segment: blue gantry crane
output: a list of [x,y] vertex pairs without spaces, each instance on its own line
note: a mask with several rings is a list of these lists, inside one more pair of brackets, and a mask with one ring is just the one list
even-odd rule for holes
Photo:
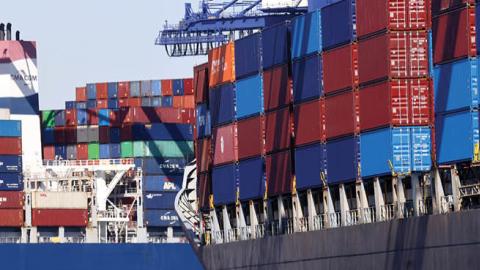
[[298,0],[282,1],[289,3],[282,6],[275,6],[271,8],[262,4],[262,0],[230,0],[226,2],[221,0],[201,0],[199,10],[195,13],[190,2],[185,4],[185,16],[178,24],[173,25],[166,22],[163,29],[156,39],[155,44],[165,46],[167,54],[174,57],[202,55],[206,55],[210,49],[217,47],[231,40],[262,29],[271,25],[275,24],[307,11],[307,6],[299,6],[306,1]]

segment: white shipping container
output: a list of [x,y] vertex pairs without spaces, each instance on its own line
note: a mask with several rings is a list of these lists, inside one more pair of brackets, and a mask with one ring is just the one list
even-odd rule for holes
[[298,3],[298,7],[308,7],[308,0],[301,0],[299,4],[299,0],[262,0],[262,9],[275,9],[284,8],[295,7]]
[[0,108],[0,120],[10,120],[10,109],[8,108]]
[[87,193],[83,192],[43,192],[37,191],[32,193],[32,207],[35,209],[88,209]]

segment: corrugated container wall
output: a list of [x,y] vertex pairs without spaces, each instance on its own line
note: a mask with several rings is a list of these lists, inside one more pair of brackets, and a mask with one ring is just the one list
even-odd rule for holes
[[258,157],[238,162],[238,177],[240,193],[239,194],[239,200],[244,201],[262,198],[264,195],[266,190],[265,163],[264,159],[262,157]]
[[262,51],[261,45],[262,45],[261,37],[261,33],[257,33],[235,41],[235,71],[237,79],[257,74],[262,70],[262,65],[261,61]]
[[294,59],[300,58],[312,54],[321,52],[323,47],[322,44],[322,22],[320,9],[307,14],[295,17],[292,21],[292,43],[291,58]]
[[275,66],[288,63],[290,56],[290,24],[286,22],[264,29],[262,32],[262,48],[270,48],[268,49],[262,50],[262,63],[263,69],[269,69]]
[[235,84],[236,88],[235,92],[236,96],[235,103],[236,101],[236,118],[239,119],[256,115],[258,115],[264,112],[263,89],[262,90],[263,84],[261,75],[256,75],[242,79],[237,80]]
[[235,81],[235,47],[233,41],[227,44],[209,51],[209,87],[214,87],[224,83],[231,83]]
[[350,43],[356,40],[356,27],[355,0],[343,0],[322,8],[321,13],[321,20],[322,30],[321,30],[323,50],[329,49]]
[[281,65],[274,68],[268,70],[264,70],[263,75],[263,85],[264,107],[265,111],[269,111],[277,109],[286,106],[292,102],[292,82],[289,73],[289,65]]
[[213,167],[212,172],[212,187],[215,205],[223,205],[227,204],[234,203],[236,199],[236,194],[238,183],[238,168],[236,164],[229,164],[217,167]]
[[327,154],[325,144],[318,143],[300,147],[295,149],[295,159],[296,189],[301,190],[318,187],[322,186],[322,182],[321,175],[326,174],[327,166]]
[[293,68],[292,72],[293,80],[293,92],[294,102],[297,103],[317,98],[323,95],[322,70],[322,59],[321,55],[317,54],[312,56],[293,62]]

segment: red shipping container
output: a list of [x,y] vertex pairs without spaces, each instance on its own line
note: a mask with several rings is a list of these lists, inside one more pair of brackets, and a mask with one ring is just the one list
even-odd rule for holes
[[429,125],[431,120],[430,80],[426,79],[412,79],[408,80],[398,80],[388,81],[366,87],[361,89],[359,94],[360,100],[360,128],[362,132],[371,129],[387,126],[406,126],[410,125],[421,126]]
[[279,151],[285,149],[290,148],[292,127],[292,122],[289,107],[272,112],[266,113],[265,118],[265,149],[267,154],[275,151]]
[[237,123],[238,129],[238,156],[239,160],[244,159],[251,157],[263,155],[265,154],[265,118],[261,116],[254,117],[248,118]]
[[194,124],[196,120],[195,113],[195,109],[192,109],[186,108],[180,110],[181,119],[179,123],[188,124]]
[[128,107],[140,107],[141,105],[141,98],[137,97],[139,98],[129,98],[128,101]]
[[80,209],[32,209],[32,226],[55,227],[59,226],[70,227],[83,227],[87,226],[88,222],[88,210]]
[[20,137],[1,137],[0,140],[0,155],[22,155],[22,141]]
[[182,117],[181,112],[179,109],[163,107],[158,107],[156,108],[155,109],[156,115],[160,122],[167,123],[181,123],[182,121]]
[[195,103],[194,96],[192,95],[185,95],[187,96],[183,96],[183,108],[194,109],[195,107]]
[[323,54],[323,73],[324,93],[327,95],[340,90],[350,89],[356,87],[358,84],[358,48],[357,44],[349,44],[344,46],[325,51]]
[[208,77],[209,79],[208,70],[208,63],[204,63],[204,64],[197,66],[194,67],[194,88],[195,100],[197,104],[206,102],[208,98]]
[[108,84],[106,83],[96,83],[96,95],[97,99],[108,99]]
[[193,80],[192,78],[188,78],[183,80],[184,86],[184,95],[193,95],[194,93],[193,84]]
[[109,112],[109,117],[110,121],[109,125],[112,127],[117,127],[121,125],[123,121],[122,120],[121,110],[119,109],[111,109]]
[[294,107],[294,123],[295,145],[298,146],[320,141],[325,142],[325,103],[323,99],[319,99],[309,102],[300,104]]
[[358,121],[358,113],[356,109],[358,100],[358,91],[350,91],[325,98],[325,124],[326,138],[327,140],[352,134],[359,132]]
[[104,99],[100,99],[96,101],[97,105],[95,106],[99,109],[107,109],[108,107],[108,100]]
[[173,107],[176,108],[183,108],[183,96],[173,96]]
[[212,162],[211,140],[210,138],[206,138],[204,139],[199,139],[199,140],[195,142],[195,147],[197,163],[197,168],[199,172],[206,172],[210,170]]
[[413,31],[409,32],[405,31],[403,32],[394,32],[386,33],[367,39],[359,41],[358,45],[359,63],[359,83],[362,85],[373,81],[377,81],[388,78],[408,78],[427,77],[429,73],[427,32],[421,31]]
[[98,117],[98,110],[94,109],[87,109],[88,118],[87,121],[88,125],[98,125],[99,122]]
[[133,112],[133,108],[128,107],[124,107],[119,109],[120,113],[120,118],[123,124],[124,123],[132,123],[133,119],[132,118]]
[[433,19],[432,36],[433,34],[434,64],[438,64],[444,62],[469,56],[474,58],[476,55],[476,32],[475,7],[451,11],[441,15]]
[[267,192],[268,196],[275,196],[288,193],[291,193],[292,189],[293,182],[292,167],[292,163],[290,150],[288,150],[269,155],[267,155],[266,160],[266,170]]
[[110,129],[109,127],[101,126],[99,128],[99,143],[106,144],[110,143]]
[[233,162],[238,160],[237,132],[237,124],[232,124],[213,129],[213,143],[214,147],[213,158],[213,165],[219,165]]
[[198,193],[199,207],[203,209],[209,209],[210,207],[210,196],[212,192],[211,187],[211,178],[209,173],[200,173],[198,176],[198,184],[197,182],[198,188]]
[[0,191],[0,209],[22,209],[24,204],[24,193],[19,191]]
[[131,114],[133,123],[147,124],[151,123],[155,123],[159,122],[159,118],[157,117],[155,109],[152,107],[135,107],[130,109]]
[[126,107],[130,106],[128,104],[128,99],[126,98],[121,98],[123,99],[118,99],[118,104],[119,108]]
[[55,127],[54,130],[54,140],[56,144],[64,144],[66,143],[65,132],[65,128],[61,127]]
[[24,223],[24,210],[22,209],[1,209],[0,212],[0,227],[22,227]]
[[54,160],[55,158],[55,146],[48,146],[44,145],[43,148],[43,159],[46,160]]
[[130,95],[130,87],[129,82],[118,82],[118,97],[119,99],[128,98]]
[[76,90],[76,101],[87,101],[86,87],[77,87]]
[[66,109],[65,112],[65,120],[66,126],[76,126],[77,124],[77,122],[76,109]]
[[133,137],[132,134],[132,126],[130,125],[123,125],[121,128],[120,133],[120,137],[121,141],[131,141]]
[[432,11],[433,15],[437,15],[440,13],[446,12],[446,11],[458,8],[467,4],[473,5],[475,4],[475,0],[432,0],[431,7],[432,5]]
[[84,143],[86,144],[77,144],[77,160],[88,160],[88,144]]
[[77,142],[77,131],[75,127],[69,127],[65,128],[65,140],[67,144],[76,144]]
[[383,30],[399,31],[412,30],[426,30],[430,28],[430,0],[419,1],[405,0],[356,0],[357,35],[360,37],[379,32]]
[[161,80],[161,84],[162,96],[172,96],[173,94],[173,85],[172,80]]
[[292,81],[289,75],[288,66],[287,64],[280,66],[264,71],[263,76],[264,102],[265,111],[269,111],[274,110],[287,105],[292,102]]

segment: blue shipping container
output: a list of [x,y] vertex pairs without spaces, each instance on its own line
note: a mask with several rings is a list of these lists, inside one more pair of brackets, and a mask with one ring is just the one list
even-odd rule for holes
[[109,99],[108,102],[108,108],[111,109],[117,109],[118,107],[118,100],[116,99]]
[[176,192],[144,192],[144,208],[147,209],[175,209],[175,198],[177,194]]
[[262,77],[261,75],[256,75],[254,76],[239,80],[237,80],[236,85],[236,118],[239,119],[259,114],[264,112],[263,86]]
[[432,32],[430,29],[427,33],[428,43],[428,49],[429,71],[429,75],[432,79],[434,76],[434,70],[433,47],[433,37]]
[[396,128],[386,128],[360,134],[361,177],[368,177],[392,174],[392,168],[396,174],[407,174],[413,171],[428,171],[431,167],[431,132],[429,127],[398,127]]
[[75,101],[66,101],[65,104],[65,108],[68,109],[75,109],[77,108],[76,103]]
[[161,94],[161,81],[159,80],[152,80],[151,83],[152,92],[152,96],[161,96],[162,92]]
[[232,122],[235,118],[234,93],[234,84],[226,84],[214,89],[209,90],[210,111],[211,119],[212,126],[216,126]]
[[4,155],[0,155],[0,173],[10,172],[14,172],[21,173],[22,171],[22,157],[20,156]]
[[88,118],[88,114],[86,109],[77,109],[77,124],[80,125],[87,125]]
[[97,105],[97,104],[96,100],[88,100],[87,103],[87,108],[90,109],[95,109]]
[[21,174],[19,173],[0,173],[0,191],[19,191],[23,190],[23,179]]
[[79,109],[86,109],[87,107],[87,103],[85,102],[76,102],[76,105],[75,103],[76,107],[74,108]]
[[240,193],[238,198],[243,201],[262,198],[264,196],[266,189],[265,163],[263,158],[259,157],[256,158],[240,161],[238,165],[238,177]]
[[172,81],[172,85],[173,91],[174,96],[183,96],[184,94],[184,84],[183,79],[176,79]]
[[55,141],[54,128],[44,128],[42,131],[42,138],[43,144],[55,144]]
[[109,126],[110,124],[110,110],[108,109],[102,109],[98,110],[98,118],[99,126]]
[[318,53],[322,51],[322,35],[321,16],[321,12],[319,10],[300,16],[294,18],[292,22],[292,46],[291,55],[292,59],[300,58],[314,53]]
[[211,120],[210,113],[208,109],[206,104],[198,104],[196,108],[196,119],[197,137],[200,138],[211,136]]
[[437,162],[440,164],[453,164],[460,161],[479,161],[478,151],[479,145],[479,118],[478,111],[474,110],[475,111],[465,111],[442,115],[437,116],[435,128],[436,136],[436,146]]
[[160,105],[163,107],[173,107],[173,97],[171,96],[163,96],[161,100],[162,104]]
[[318,144],[315,144],[297,148],[295,150],[295,154],[296,188],[300,190],[318,187],[322,186],[323,184],[321,177],[321,174],[325,175],[327,168],[327,157],[326,148],[325,144],[316,143]]
[[21,125],[21,121],[17,120],[0,120],[0,137],[21,137],[22,135]]
[[[475,15],[476,21],[476,29],[480,29],[480,5],[477,4],[476,7]],[[480,39],[480,31],[477,30],[476,33],[476,40],[479,41]],[[477,55],[480,54],[480,49],[478,45],[477,48]],[[478,3],[479,1],[477,0],[476,2]]]
[[141,95],[144,97],[148,97],[152,95],[151,85],[151,81],[149,80],[143,80],[145,81],[141,81]]
[[298,60],[293,63],[293,84],[294,102],[299,103],[320,97],[323,93],[322,70],[322,60],[321,55],[316,54],[310,57]]
[[140,82],[138,81],[131,81],[130,84],[130,97],[139,97],[141,95],[140,86]]
[[63,110],[59,110],[55,111],[55,117],[54,122],[55,120],[55,126],[64,126],[65,124],[65,111]]
[[175,210],[146,210],[145,213],[145,223],[147,227],[178,227],[182,226],[182,224]]
[[112,82],[107,84],[108,96],[109,99],[116,99],[118,96],[118,86],[116,82]]
[[110,155],[112,159],[120,158],[121,156],[121,148],[120,144],[116,143],[111,143],[110,146]]
[[193,127],[188,124],[181,124],[159,123],[154,123],[150,125],[133,125],[132,130],[133,140],[163,140],[186,141],[193,141]]
[[109,136],[111,144],[112,143],[120,143],[121,139],[120,132],[120,128],[116,128],[112,127],[111,129],[110,127],[110,132]]
[[92,100],[96,100],[96,84],[87,84],[86,89],[87,87],[87,99]]
[[212,172],[212,183],[214,203],[216,205],[222,205],[234,203],[236,201],[236,197],[238,177],[238,168],[236,164],[229,164],[223,166],[213,167]]
[[136,158],[135,163],[136,167],[142,167],[143,173],[145,175],[183,175],[184,169],[187,163],[187,160],[179,158],[155,158]]
[[62,145],[56,145],[55,148],[55,156],[56,156],[62,159],[67,159],[66,146]]
[[323,50],[325,50],[350,43],[356,39],[356,25],[355,4],[355,0],[343,0],[334,4],[324,7],[321,11],[322,39]]
[[261,71],[262,67],[261,60],[261,33],[257,33],[235,41],[235,70],[236,78],[239,79],[252,75],[257,74]]
[[143,181],[144,185],[143,190],[147,192],[160,192],[165,191],[176,192],[180,191],[180,189],[182,185],[183,180],[183,176],[173,175],[175,176],[165,176],[160,175],[156,176],[145,176],[143,177]]
[[308,0],[308,10],[309,12],[317,10],[322,8],[326,6],[339,1],[340,0]]
[[109,159],[111,158],[110,151],[110,145],[108,144],[100,144],[99,147],[99,158],[102,159]]
[[283,23],[267,28],[262,31],[262,48],[269,48],[262,51],[262,63],[263,69],[268,69],[274,66],[282,64],[289,62],[290,53],[289,48],[290,43],[289,36],[290,27],[289,23]]
[[435,112],[439,113],[464,109],[478,108],[479,102],[478,78],[479,79],[478,59],[464,59],[462,60],[456,61],[436,66],[434,70]]
[[327,142],[326,146],[327,148],[327,183],[332,184],[353,181],[357,178],[358,166],[359,142],[358,137],[348,137],[340,139]]

